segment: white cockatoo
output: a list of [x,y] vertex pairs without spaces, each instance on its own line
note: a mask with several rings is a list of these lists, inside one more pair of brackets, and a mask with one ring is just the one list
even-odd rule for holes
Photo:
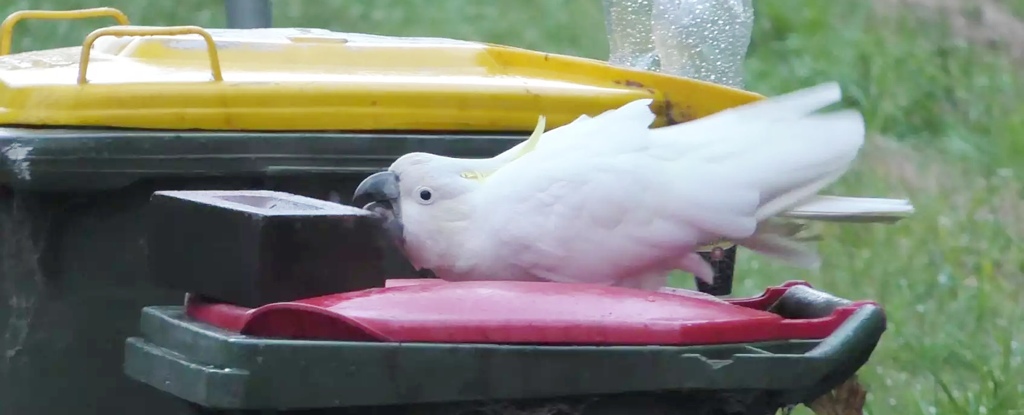
[[356,188],[353,203],[386,216],[385,226],[416,269],[430,269],[438,277],[448,281],[502,279],[587,283],[657,289],[671,270],[682,269],[710,283],[713,268],[696,253],[700,247],[721,242],[733,243],[798,266],[815,268],[820,261],[814,249],[794,239],[796,228],[777,217],[832,220],[887,220],[913,210],[906,201],[818,196],[818,192],[845,174],[865,141],[864,118],[855,109],[817,113],[842,99],[838,84],[828,83],[737,107],[685,123],[653,129],[649,99],[640,99],[594,117],[585,116],[544,134],[542,118],[531,138],[491,159],[462,159],[415,152],[398,158],[388,170],[371,175]]

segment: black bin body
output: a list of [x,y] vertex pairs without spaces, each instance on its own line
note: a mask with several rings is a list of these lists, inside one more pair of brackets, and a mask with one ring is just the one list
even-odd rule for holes
[[[513,146],[526,135],[400,135],[328,133],[267,133],[257,134],[200,132],[0,128],[0,293],[1,349],[0,366],[0,415],[30,414],[49,415],[145,413],[151,415],[193,414],[194,408],[178,399],[126,377],[123,372],[124,340],[139,333],[139,310],[147,306],[180,305],[186,292],[164,288],[150,279],[147,272],[146,205],[157,190],[276,190],[346,204],[356,185],[369,174],[385,169],[396,157],[416,150],[462,157],[489,157]],[[417,276],[401,255],[392,248],[386,257],[385,271],[390,277]]]

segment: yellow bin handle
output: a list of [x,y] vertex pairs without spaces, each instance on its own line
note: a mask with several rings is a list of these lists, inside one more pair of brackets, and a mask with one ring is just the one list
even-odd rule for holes
[[9,15],[0,25],[0,56],[6,55],[10,53],[12,46],[13,28],[19,21],[27,19],[40,19],[45,20],[68,19],[81,19],[97,17],[112,17],[121,25],[130,25],[128,17],[124,13],[117,9],[108,7],[97,8],[59,11],[39,10],[25,10],[16,12]]
[[87,72],[91,50],[94,42],[99,38],[105,36],[166,36],[196,34],[204,38],[207,48],[212,76],[215,81],[224,81],[216,45],[210,33],[198,26],[171,26],[167,27],[151,26],[112,26],[95,30],[86,36],[82,46],[79,64],[78,85],[87,83]]

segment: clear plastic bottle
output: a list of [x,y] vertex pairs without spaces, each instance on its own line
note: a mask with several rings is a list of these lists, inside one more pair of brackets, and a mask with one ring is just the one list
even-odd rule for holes
[[610,48],[609,63],[615,65],[652,71],[657,71],[660,67],[657,54],[655,49],[651,23],[653,7],[653,0],[603,0],[606,22],[606,26]]
[[744,86],[743,62],[749,45],[753,27],[753,8],[750,0],[603,0],[610,48],[609,62],[613,64],[683,76],[739,88]]

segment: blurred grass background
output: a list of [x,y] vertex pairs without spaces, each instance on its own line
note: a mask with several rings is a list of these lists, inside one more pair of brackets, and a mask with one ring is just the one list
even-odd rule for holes
[[[820,274],[780,267],[742,251],[737,295],[749,295],[788,279],[805,279],[820,288],[848,298],[877,300],[884,305],[890,317],[889,330],[862,376],[869,390],[868,414],[1024,414],[1024,291],[1021,287],[1024,252],[1018,243],[1024,232],[1024,205],[1020,199],[1024,150],[1024,0],[897,0],[800,2],[755,0],[756,27],[747,64],[748,89],[764,94],[775,94],[834,79],[843,85],[847,103],[863,110],[872,134],[860,164],[832,190],[849,195],[910,197],[919,210],[915,217],[895,226],[827,226],[821,248],[825,261]],[[429,35],[495,42],[552,52],[606,59],[607,43],[600,0],[305,0],[275,1],[274,26],[322,27],[334,30],[394,35]],[[139,25],[195,24],[214,28],[225,24],[222,2],[206,0],[151,1],[131,0],[9,0],[0,5],[3,15],[21,9],[66,9],[105,6],[121,8]],[[88,31],[108,22],[25,22],[16,30],[15,51],[77,45]]]

